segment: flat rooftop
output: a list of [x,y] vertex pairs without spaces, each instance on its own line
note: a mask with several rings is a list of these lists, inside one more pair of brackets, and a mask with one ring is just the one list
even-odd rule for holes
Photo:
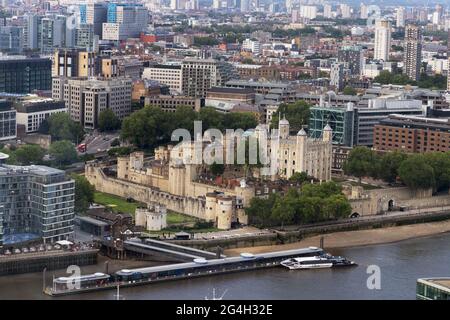
[[275,82],[261,82],[257,81],[237,80],[230,80],[225,83],[226,87],[227,86],[237,85],[240,86],[261,87],[270,87],[287,88],[291,87],[291,83]]
[[16,102],[16,111],[19,113],[30,113],[47,111],[58,110],[66,109],[64,101],[60,101],[49,98],[38,98],[22,101]]
[[441,131],[446,131],[450,132],[450,119],[417,118],[411,117],[399,117],[391,115],[389,118],[384,119],[380,121],[380,125],[392,126],[396,127],[418,129],[433,129]]
[[145,68],[148,69],[170,69],[181,70],[181,64],[177,65],[171,64],[155,64],[157,65],[152,65],[148,67]]
[[101,227],[105,227],[110,225],[109,224],[103,221],[95,219],[91,217],[85,216],[79,216],[78,219],[87,223]]
[[444,290],[448,292],[450,292],[450,277],[443,277],[439,278],[424,278],[418,279],[418,282],[425,283],[428,285],[432,285],[437,287],[441,287],[438,289]]
[[51,63],[51,59],[47,57],[31,57],[16,55],[12,55],[10,56],[0,56],[0,62],[17,61],[30,61],[28,62],[34,61],[38,61],[36,60],[42,61],[47,60]]
[[209,89],[207,93],[226,93],[245,94],[250,94],[254,93],[254,90],[250,88],[239,88],[221,87],[211,87],[213,88]]
[[436,280],[430,281],[435,283],[437,284],[445,287],[449,289],[450,289],[450,279],[442,279],[440,280]]
[[44,176],[48,175],[61,174],[65,174],[65,171],[50,167],[46,166],[38,165],[23,166],[7,165],[4,164],[0,165],[0,175],[4,175],[18,173],[27,173]]

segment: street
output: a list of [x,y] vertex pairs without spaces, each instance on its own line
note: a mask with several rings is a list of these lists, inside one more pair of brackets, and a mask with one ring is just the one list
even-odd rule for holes
[[82,143],[86,143],[87,147],[85,154],[94,154],[98,152],[100,152],[107,151],[111,146],[111,142],[115,140],[115,139],[119,137],[119,133],[101,133],[95,132],[91,134],[87,134],[86,137]]

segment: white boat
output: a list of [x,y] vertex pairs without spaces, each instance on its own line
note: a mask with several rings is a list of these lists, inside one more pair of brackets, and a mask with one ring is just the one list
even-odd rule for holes
[[354,266],[358,265],[353,261],[351,261],[339,256],[333,256],[327,253],[317,256],[305,257],[300,257],[283,260],[280,264],[290,269],[308,269],[329,268],[333,267]]
[[308,269],[327,268],[331,268],[333,265],[333,261],[326,257],[317,256],[314,256],[310,257],[305,257],[293,258],[285,260],[281,262],[281,265],[287,267],[292,270],[295,269]]

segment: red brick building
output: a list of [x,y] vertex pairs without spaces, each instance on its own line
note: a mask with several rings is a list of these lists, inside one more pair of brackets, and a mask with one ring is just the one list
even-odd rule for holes
[[450,151],[450,119],[441,119],[418,117],[395,115],[391,115],[390,117],[382,121],[374,127],[374,136],[373,146],[375,150],[386,151],[401,150],[410,153],[437,152],[445,152]]

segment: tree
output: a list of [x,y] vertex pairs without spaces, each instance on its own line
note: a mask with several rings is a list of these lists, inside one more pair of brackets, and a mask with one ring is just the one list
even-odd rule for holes
[[100,131],[111,131],[116,130],[120,128],[120,121],[119,119],[114,112],[110,109],[105,109],[99,113],[98,122],[98,127]]
[[450,152],[443,153],[441,152],[430,152],[423,154],[424,161],[433,168],[435,179],[435,186],[437,191],[448,189],[450,186]]
[[294,131],[299,131],[303,125],[307,125],[309,120],[310,110],[310,105],[306,102],[301,100],[291,104],[281,104],[276,112],[272,115],[271,128],[278,128],[278,123],[281,115],[286,117],[290,124],[290,128]]
[[211,172],[214,176],[218,176],[223,174],[225,169],[224,164],[220,164],[215,162],[210,165],[210,170]]
[[379,171],[377,176],[387,182],[394,183],[398,176],[398,170],[403,161],[408,157],[405,153],[394,151],[395,152],[390,152],[383,155],[380,161],[380,166],[378,170]]
[[77,160],[77,154],[74,144],[67,140],[62,140],[54,142],[50,145],[49,151],[50,155],[54,158],[55,163],[59,165],[65,165],[73,163]]
[[183,106],[179,106],[170,118],[170,122],[174,126],[170,129],[170,133],[179,128],[187,129],[193,136],[194,132],[194,121],[197,120],[197,113],[191,108],[193,107]]
[[382,70],[379,75],[374,78],[374,82],[377,82],[383,84],[390,84],[392,81],[392,77],[391,73],[387,70]]
[[115,147],[120,146],[120,140],[118,138],[114,138],[116,139],[112,140],[110,145],[112,146],[110,147]]
[[374,82],[377,82],[381,84],[390,84],[405,85],[409,84],[414,85],[415,81],[411,80],[406,74],[401,74],[403,73],[396,74],[392,73],[387,70],[382,70],[378,76],[374,78]]
[[[62,140],[68,140],[77,143],[81,142],[84,136],[84,131],[80,124],[75,122],[71,120],[69,114],[61,112],[63,113],[59,113],[53,114],[47,119],[47,123],[45,124],[45,120],[41,126],[40,132],[47,133],[51,136],[53,141]],[[48,132],[45,132],[45,129],[48,125]]]
[[257,197],[253,197],[250,201],[250,205],[244,209],[249,218],[249,221],[254,225],[263,227],[264,226],[269,226],[273,225],[273,222],[271,216],[272,209],[276,201],[279,197],[279,195],[273,193],[269,195],[268,199],[265,199]]
[[9,156],[6,160],[6,164],[13,165],[17,165],[19,164],[16,158],[15,152],[9,148],[4,148],[6,149],[2,149],[0,152],[8,155]]
[[282,38],[287,37],[292,38],[296,37],[301,36],[311,35],[316,33],[315,29],[311,27],[304,27],[306,28],[298,29],[284,29],[278,28],[273,31],[273,37],[276,38]]
[[279,225],[283,226],[290,223],[311,223],[347,217],[351,214],[351,206],[347,198],[342,194],[342,190],[340,186],[333,182],[318,184],[313,184],[305,183],[299,192],[297,188],[290,188],[284,196],[277,193],[269,195],[269,199],[252,198],[249,207],[245,209],[251,224],[258,225],[262,227]]
[[380,175],[383,171],[382,162],[381,164],[382,157],[381,155],[374,151],[372,151],[372,158],[371,163],[372,163],[371,167],[369,171],[369,176],[370,176],[375,179],[380,179],[381,177]]
[[336,183],[332,181],[322,183],[318,184],[307,184],[303,185],[301,190],[301,194],[308,197],[312,197],[317,196],[322,198],[326,198],[331,196],[335,194],[340,194],[342,190],[342,187]]
[[242,60],[242,64],[254,64],[254,63],[253,59],[249,58],[246,58]]
[[94,195],[95,189],[93,185],[89,183],[89,181],[83,176],[74,174],[70,176],[75,180],[75,212],[80,213],[84,213],[94,201]]
[[123,156],[128,155],[135,150],[131,147],[113,147],[108,150],[108,155],[111,156]]
[[15,156],[15,160],[21,165],[39,164],[42,163],[43,158],[45,154],[44,150],[39,146],[37,145],[33,145],[29,144],[31,145],[25,145],[21,146],[16,150],[14,152]]
[[421,74],[420,79],[417,84],[420,88],[427,88],[435,90],[445,90],[447,87],[447,77],[446,77],[442,75],[438,74],[431,76],[430,76],[426,74]]
[[131,108],[132,112],[136,111],[142,108],[143,106],[140,101],[132,101],[131,106]]
[[140,148],[150,148],[156,146],[158,141],[168,141],[171,133],[168,121],[167,120],[167,115],[158,107],[147,106],[134,112],[123,120],[121,132],[120,132],[122,139],[127,140],[133,144]]
[[195,112],[191,107],[185,106],[178,107],[174,113],[167,113],[162,111],[160,107],[146,106],[144,108],[134,112],[129,116],[124,119],[122,123],[121,134],[122,139],[126,140],[140,148],[151,148],[164,143],[171,141],[171,135],[174,130],[180,128],[187,129],[193,136],[194,121],[201,120],[203,130],[211,128],[215,128],[222,131],[225,129],[236,129],[240,128],[244,130],[255,127],[258,123],[254,114],[248,112],[223,114],[209,107],[202,108],[200,112]]
[[228,113],[224,115],[223,121],[223,125],[222,125],[224,129],[240,129],[245,130],[256,127],[258,123],[256,118],[255,115],[249,112],[231,112],[233,113]]
[[347,160],[344,164],[343,168],[345,174],[354,176],[359,178],[359,182],[361,182],[361,178],[365,176],[370,176],[373,171],[373,167],[375,156],[374,152],[368,148],[361,146],[353,148],[349,155]]
[[285,198],[280,198],[276,199],[274,206],[272,210],[271,215],[272,219],[276,221],[281,224],[282,229],[285,223],[287,224],[292,223],[295,214],[296,208],[295,203],[295,199],[291,198],[287,199],[287,195]]
[[306,172],[295,172],[289,179],[289,181],[300,185],[309,180],[309,178]]
[[226,116],[222,113],[217,112],[213,107],[205,107],[200,109],[199,116],[199,120],[202,121],[202,126],[203,130],[206,130],[210,128],[215,128],[221,131],[225,129],[224,126],[224,117]]
[[194,37],[194,46],[213,46],[219,44],[219,42],[217,39],[210,37]]
[[346,95],[351,95],[353,96],[357,94],[357,91],[353,88],[349,86],[346,86],[343,91],[343,94]]
[[350,216],[352,208],[349,202],[345,196],[340,194],[334,194],[327,198],[324,202],[322,211],[327,215],[324,217],[326,220],[333,219],[345,218]]
[[404,51],[404,47],[402,46],[396,45],[392,45],[391,48],[392,51],[399,51],[403,52]]
[[300,213],[297,219],[298,222],[303,223],[310,223],[319,222],[321,214],[322,208],[322,202],[323,200],[319,197],[311,197],[301,196],[298,201],[299,211]]
[[417,154],[409,156],[405,161],[403,161],[398,170],[399,176],[403,183],[413,190],[422,189],[427,189],[435,186],[435,176],[433,168],[425,162],[423,155]]

